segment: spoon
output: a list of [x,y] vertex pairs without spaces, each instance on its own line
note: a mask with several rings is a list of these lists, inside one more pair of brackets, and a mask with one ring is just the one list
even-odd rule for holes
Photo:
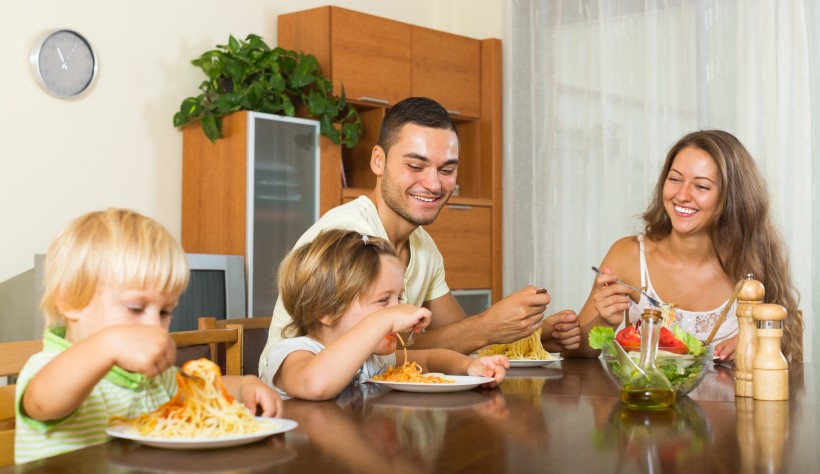
[[[639,292],[646,297],[651,304],[656,307],[661,308],[661,303],[657,300],[650,296],[643,290],[635,287],[624,282],[620,280],[616,280],[615,283],[617,283]],[[595,266],[591,266],[593,271],[599,274],[605,274]]]

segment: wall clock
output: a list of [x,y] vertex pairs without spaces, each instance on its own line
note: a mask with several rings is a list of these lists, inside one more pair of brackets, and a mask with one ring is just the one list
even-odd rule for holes
[[81,34],[65,28],[48,32],[36,42],[30,57],[32,71],[37,82],[47,93],[60,98],[77,98],[88,92],[96,76],[98,66],[96,54],[88,41]]

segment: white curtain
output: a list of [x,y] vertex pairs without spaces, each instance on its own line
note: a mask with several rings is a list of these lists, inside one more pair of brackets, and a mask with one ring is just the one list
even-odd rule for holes
[[551,312],[566,308],[581,310],[594,278],[589,266],[598,265],[614,240],[641,230],[640,213],[645,209],[667,150],[681,137],[691,131],[715,128],[729,131],[739,138],[754,156],[769,185],[775,218],[788,247],[807,325],[804,341],[806,361],[812,360],[813,316],[820,305],[814,249],[820,253],[820,206],[815,185],[820,174],[811,157],[820,155],[820,60],[820,37],[811,29],[820,23],[820,8],[811,0],[667,0],[515,0],[506,3],[504,49],[504,286],[506,294],[529,283],[548,287],[552,296]]

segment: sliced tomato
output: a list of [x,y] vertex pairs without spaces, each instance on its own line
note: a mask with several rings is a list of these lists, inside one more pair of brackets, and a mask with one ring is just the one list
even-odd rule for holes
[[616,340],[626,351],[640,351],[641,339],[640,334],[634,326],[630,326],[622,329],[616,335]]
[[667,328],[663,327],[661,329],[659,343],[659,348],[673,353],[682,354],[687,354],[689,351],[688,347],[670,331]]

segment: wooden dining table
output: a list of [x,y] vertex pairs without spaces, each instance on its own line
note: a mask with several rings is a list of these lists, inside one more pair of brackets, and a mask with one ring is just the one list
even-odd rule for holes
[[790,400],[779,402],[735,398],[732,366],[710,366],[704,380],[689,396],[678,398],[672,410],[636,411],[621,405],[618,389],[597,359],[565,359],[543,367],[511,369],[499,389],[477,389],[447,393],[407,393],[368,384],[348,388],[337,400],[324,402],[286,400],[284,417],[299,422],[298,428],[246,446],[203,450],[171,450],[147,447],[134,442],[118,440],[34,462],[0,469],[0,473],[177,473],[229,472],[318,473],[507,473],[552,472],[583,473],[820,473],[820,420],[817,364],[793,364],[790,370]]

